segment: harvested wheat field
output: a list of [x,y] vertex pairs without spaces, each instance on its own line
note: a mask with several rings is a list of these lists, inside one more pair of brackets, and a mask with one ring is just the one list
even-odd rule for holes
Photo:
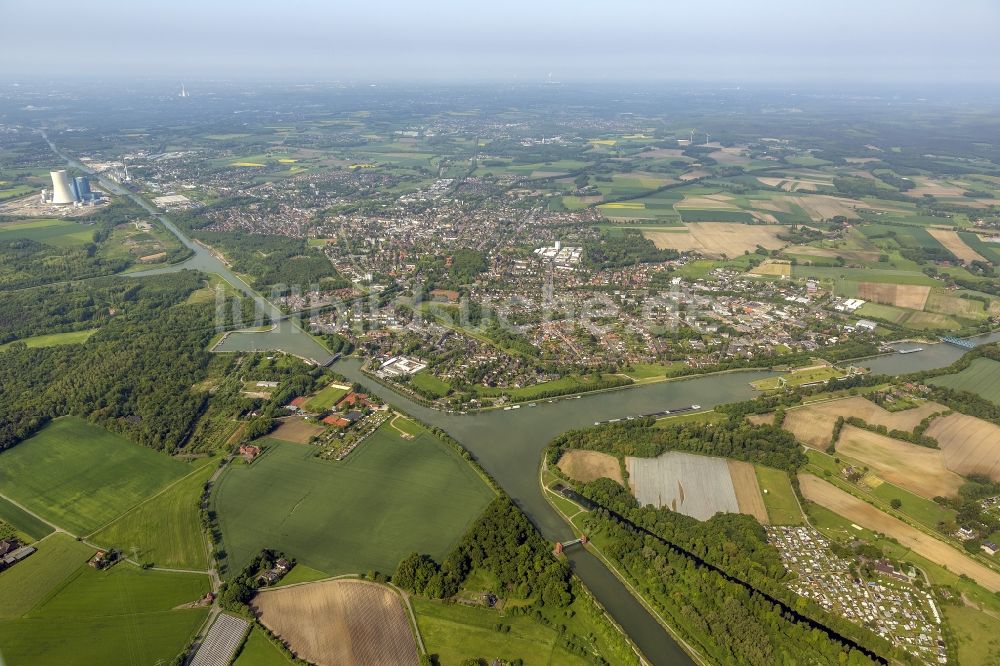
[[561,471],[572,479],[583,482],[589,482],[601,478],[609,478],[624,486],[619,460],[611,455],[595,451],[573,449],[565,452],[559,460],[557,465]]
[[694,196],[686,195],[683,200],[674,205],[675,209],[714,210],[740,210],[740,208],[734,204],[729,203],[733,197],[726,195],[706,195]]
[[964,481],[960,476],[947,468],[942,451],[895,439],[849,425],[845,425],[836,446],[837,453],[860,462],[884,480],[922,496],[931,499],[937,496],[954,496]]
[[995,481],[1000,481],[1000,427],[981,419],[957,413],[934,419],[925,434],[938,440],[946,466],[951,470],[961,475],[980,474],[988,476]]
[[927,232],[936,240],[962,262],[969,263],[976,261],[988,263],[986,259],[969,247],[954,230],[928,227]]
[[766,276],[782,276],[787,277],[791,276],[792,269],[791,262],[771,260],[764,260],[764,262],[750,271],[751,274]]
[[917,186],[906,191],[906,194],[911,197],[920,198],[927,194],[937,197],[951,198],[958,197],[962,197],[964,193],[963,189],[949,182],[925,177],[915,177],[913,179]]
[[891,413],[863,397],[856,396],[788,409],[783,424],[783,428],[793,433],[799,441],[818,449],[825,449],[828,444],[833,428],[838,416],[848,417],[855,416],[873,425],[884,425],[890,430],[895,429],[911,431],[926,417],[934,413],[947,411],[946,407],[933,402],[927,402],[911,409]]
[[878,303],[917,310],[923,310],[931,290],[931,286],[862,282],[858,282],[858,298]]
[[319,666],[380,666],[384,664],[418,665],[416,645],[402,601],[394,590],[385,586],[358,580],[343,579],[317,582],[264,591],[254,597],[251,606],[265,626],[287,643],[296,656]]
[[786,231],[786,227],[777,225],[749,225],[740,223],[718,222],[693,222],[685,225],[688,232],[643,232],[660,249],[670,248],[682,251],[699,251],[709,256],[720,256],[724,254],[730,257],[742,255],[746,250],[753,251],[759,245],[769,250],[782,248],[786,243],[777,238],[778,234]]
[[753,465],[745,461],[728,460],[729,470],[735,492],[740,513],[753,516],[763,525],[769,524],[768,514]]
[[799,474],[800,487],[804,497],[834,512],[860,526],[895,538],[903,546],[959,575],[965,574],[990,591],[1000,591],[1000,574],[970,559],[966,554],[903,522],[886,514],[860,499],[811,474]]
[[306,421],[301,417],[289,417],[281,421],[281,425],[269,434],[269,437],[292,443],[305,444],[309,442],[310,438],[323,432],[325,428]]
[[880,256],[880,252],[859,250],[847,250],[809,246],[794,246],[786,249],[787,253],[796,255],[820,257],[835,258],[842,257],[845,261],[866,262],[877,262]]

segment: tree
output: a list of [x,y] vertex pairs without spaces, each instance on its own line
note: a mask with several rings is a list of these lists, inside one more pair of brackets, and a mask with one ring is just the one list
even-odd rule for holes
[[890,502],[890,506],[894,509],[898,509],[901,508],[902,504],[901,500],[897,498],[893,498]]

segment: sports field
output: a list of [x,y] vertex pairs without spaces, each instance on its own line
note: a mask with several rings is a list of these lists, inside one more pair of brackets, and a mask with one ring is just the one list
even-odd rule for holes
[[204,459],[202,467],[153,498],[130,511],[90,538],[90,542],[121,549],[140,563],[153,563],[157,566],[171,568],[206,569],[208,565],[205,538],[201,527],[198,503],[205,483],[217,468],[212,459]]
[[404,556],[415,551],[444,558],[494,495],[477,473],[447,445],[425,431],[411,440],[403,439],[398,431],[386,424],[341,462],[317,459],[310,448],[267,439],[268,450],[250,466],[231,466],[220,479],[214,497],[226,550],[230,555],[229,572],[239,571],[262,547],[280,549],[310,567],[333,574],[378,570],[390,573]]
[[192,470],[186,465],[168,456],[130,442],[117,435],[77,417],[64,417],[54,421],[37,434],[0,455],[0,492],[44,517],[54,524],[77,534],[88,534]]
[[956,374],[945,375],[928,380],[928,383],[956,390],[973,392],[994,403],[1000,405],[1000,362],[985,358],[975,358],[969,367]]
[[409,618],[398,593],[386,586],[359,580],[344,579],[326,581],[264,591],[257,594],[251,604],[265,626],[285,641],[297,656],[312,663],[351,666],[376,666],[390,664],[417,666],[418,656]]
[[195,601],[209,591],[209,580],[205,575],[144,571],[127,564],[120,564],[106,571],[99,571],[84,564],[85,556],[68,575],[64,574],[40,604],[20,618],[0,621],[0,643],[7,666],[83,664],[143,664],[170,663],[188,642],[207,614],[207,608],[174,608]]

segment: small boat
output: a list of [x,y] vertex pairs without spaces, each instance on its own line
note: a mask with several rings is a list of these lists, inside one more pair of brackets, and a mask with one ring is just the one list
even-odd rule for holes
[[531,403],[527,406],[531,407],[535,407],[537,406],[536,403]]
[[521,405],[515,405],[511,408],[514,409],[520,409]]
[[503,407],[504,411],[509,411],[513,408],[509,406]]
[[695,409],[696,410],[701,408],[701,406],[696,404],[691,405],[691,409]]
[[916,347],[918,348],[914,348],[902,350],[897,350],[899,354],[908,354],[915,353],[923,351],[923,347]]

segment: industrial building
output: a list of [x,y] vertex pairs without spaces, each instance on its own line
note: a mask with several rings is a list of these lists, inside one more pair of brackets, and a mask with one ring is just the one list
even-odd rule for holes
[[92,191],[87,176],[79,176],[71,180],[65,170],[50,171],[53,186],[51,203],[61,205],[97,201],[101,195]]

